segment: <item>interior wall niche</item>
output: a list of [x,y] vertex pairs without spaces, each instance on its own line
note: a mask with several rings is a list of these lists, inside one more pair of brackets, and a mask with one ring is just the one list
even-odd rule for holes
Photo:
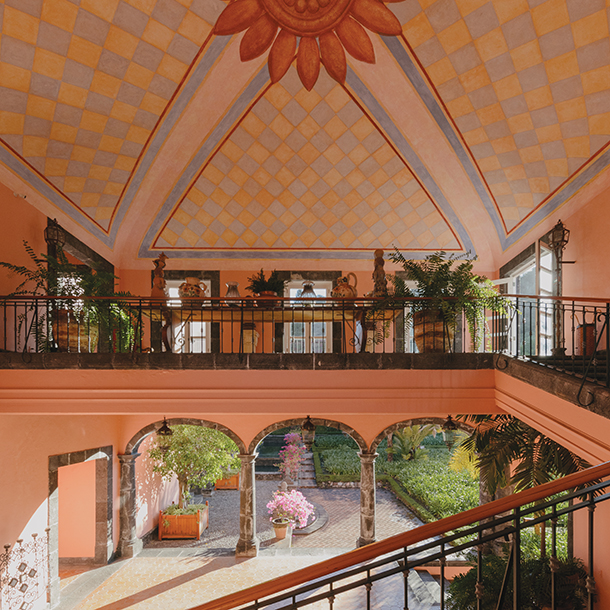
[[48,462],[49,491],[48,496],[49,558],[49,583],[51,608],[58,603],[60,591],[59,582],[59,500],[58,471],[60,467],[76,464],[86,461],[95,460],[95,500],[96,504],[95,517],[95,554],[93,558],[72,558],[62,559],[62,562],[91,563],[97,565],[106,565],[113,557],[114,552],[113,537],[113,446],[107,446],[50,456]]

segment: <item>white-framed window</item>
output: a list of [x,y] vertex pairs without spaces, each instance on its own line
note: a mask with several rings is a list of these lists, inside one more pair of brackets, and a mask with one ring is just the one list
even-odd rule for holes
[[[210,323],[193,319],[194,313],[184,308],[181,322],[173,324],[173,353],[206,353],[210,352]],[[180,279],[174,280],[166,279],[166,287],[169,298],[168,303],[169,307],[182,307],[182,301],[180,300],[178,288],[186,279]],[[206,286],[206,294],[209,295],[211,291],[210,281],[202,280],[202,284]]]
[[[308,321],[306,313],[301,314],[298,308],[299,301],[303,288],[303,280],[296,280],[288,283],[285,290],[285,296],[295,300],[290,303],[296,306],[293,316],[293,321],[285,324],[284,337],[284,352],[289,353],[319,353],[332,352],[332,322],[316,322]],[[315,281],[313,288],[316,296],[329,299],[332,288],[332,281]]]

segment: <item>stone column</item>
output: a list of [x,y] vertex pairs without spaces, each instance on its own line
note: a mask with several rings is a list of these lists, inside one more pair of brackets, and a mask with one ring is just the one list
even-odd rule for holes
[[360,520],[360,536],[357,541],[357,546],[360,547],[367,545],[376,541],[375,534],[375,517],[376,485],[374,464],[378,453],[366,453],[362,452],[358,454],[361,462],[360,499],[361,497]]
[[137,538],[136,531],[136,486],[135,473],[136,459],[141,454],[137,453],[131,454],[118,454],[120,465],[120,510],[119,514],[120,522],[120,528],[119,551],[121,557],[126,558],[131,558],[137,555],[143,549],[143,544],[141,540]]
[[258,454],[240,454],[241,466],[239,486],[240,490],[240,536],[236,548],[236,556],[249,557],[258,556],[259,541],[256,535],[256,504],[255,481],[255,461]]

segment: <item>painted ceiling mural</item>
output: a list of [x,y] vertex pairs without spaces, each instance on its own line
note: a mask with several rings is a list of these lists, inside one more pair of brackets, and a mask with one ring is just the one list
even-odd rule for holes
[[[437,250],[477,250],[472,227],[458,201],[468,199],[495,229],[497,243],[504,249],[567,200],[580,187],[607,167],[610,155],[610,11],[605,0],[408,0],[384,4],[374,0],[97,0],[0,0],[0,165],[32,186],[49,202],[112,248],[128,213],[144,196],[141,186],[181,120],[189,119],[195,95],[218,70],[228,80],[239,70],[231,61],[233,44],[248,76],[170,179],[167,190],[140,226],[140,257],[151,257],[162,248],[192,258],[216,253],[282,251],[320,255],[324,250],[367,253],[372,249],[397,247],[418,252]],[[388,90],[412,91],[437,129],[438,141],[424,140],[386,103]],[[447,180],[428,149],[442,145],[447,147],[469,183]],[[362,66],[380,61],[386,70],[394,61],[397,79],[379,84]]]

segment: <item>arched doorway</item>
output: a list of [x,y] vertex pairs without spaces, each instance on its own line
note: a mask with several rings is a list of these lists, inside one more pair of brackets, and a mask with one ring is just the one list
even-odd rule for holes
[[[138,506],[137,500],[136,461],[140,455],[139,450],[145,440],[157,431],[162,424],[162,421],[156,421],[139,430],[130,440],[127,444],[125,453],[118,456],[120,463],[120,528],[119,551],[123,557],[132,557],[138,554],[143,548],[143,540],[138,536],[137,519]],[[237,445],[243,471],[244,455],[246,451],[245,445],[241,438],[230,429],[216,422],[201,419],[189,418],[171,418],[166,421],[169,426],[182,425],[200,426],[213,429],[223,433]]]

